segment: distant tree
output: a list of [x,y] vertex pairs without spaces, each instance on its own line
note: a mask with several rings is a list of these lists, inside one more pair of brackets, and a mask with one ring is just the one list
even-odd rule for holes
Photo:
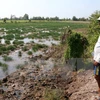
[[50,17],[50,20],[59,20],[59,17],[55,16],[57,17]]
[[72,20],[75,21],[79,20],[77,19],[76,16],[73,16]]
[[59,17],[55,16],[57,17],[54,17],[55,20],[59,20]]
[[45,19],[49,21],[49,17],[45,17],[47,18]]
[[19,20],[22,20],[24,18],[21,16],[20,15]]
[[26,13],[23,17],[24,20],[28,20],[29,19],[29,15],[27,14]]
[[80,21],[86,21],[87,19],[83,17],[78,19]]
[[4,17],[3,22],[6,23],[7,18],[5,18]]

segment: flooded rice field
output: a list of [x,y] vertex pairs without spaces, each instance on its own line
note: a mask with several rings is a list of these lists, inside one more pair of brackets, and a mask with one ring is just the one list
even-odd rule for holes
[[16,50],[16,51],[9,54],[9,58],[10,57],[14,60],[10,61],[4,61],[2,56],[0,56],[0,61],[3,63],[7,64],[9,66],[5,67],[0,67],[0,79],[1,79],[7,76],[8,75],[9,75],[14,72],[20,68],[24,67],[22,66],[26,66],[30,64],[31,64],[36,67],[43,67],[41,68],[45,70],[43,70],[44,72],[50,69],[54,66],[54,64],[52,60],[52,59],[47,60],[36,58],[40,55],[44,55],[44,53],[40,51],[34,52],[32,56],[34,57],[32,58],[30,58],[30,56],[24,52],[23,53],[21,57],[18,56],[18,54],[19,50]]
[[[45,45],[49,47],[53,46],[51,45],[56,45],[60,44],[60,41],[58,40],[56,40],[52,37],[58,37],[55,35],[60,34],[62,33],[60,32],[54,31],[53,33],[53,30],[42,29],[34,28],[34,32],[30,32],[24,33],[23,29],[19,28],[12,29],[0,28],[0,45],[1,45],[5,46],[3,48],[9,45],[13,46],[15,41],[19,41],[23,42],[23,46],[30,44],[38,44]],[[31,57],[34,57],[30,63],[30,60],[30,56],[26,53],[28,52],[22,51],[22,50],[19,46],[20,46],[20,42],[19,44],[15,44],[17,45],[15,50],[10,52],[7,56],[8,56],[13,59],[11,60],[13,61],[4,61],[3,55],[7,55],[4,53],[0,55],[0,63],[4,64],[3,65],[2,67],[0,64],[0,79],[1,79],[14,72],[18,69],[28,64],[31,63],[36,66],[40,66],[44,68],[44,71],[49,70],[49,68],[50,68],[54,66],[54,62],[53,64],[52,60],[43,60],[39,59],[35,60],[38,55],[45,55],[41,50],[37,50],[36,52],[33,51],[29,47],[28,50],[33,52],[32,53]],[[20,51],[22,52],[22,56],[19,57],[18,55]],[[33,28],[32,26],[31,28]],[[8,41],[8,45],[7,43]],[[47,66],[48,64],[48,68]],[[52,36],[53,35],[55,36]]]
[[[46,70],[50,70],[48,69],[54,66],[54,63],[50,60],[43,60],[39,59],[41,60],[37,59],[37,60],[33,60],[30,62],[30,56],[26,53],[28,52],[22,52],[22,56],[20,58],[18,55],[19,51],[21,51],[21,49],[17,50],[16,50],[10,53],[9,56],[10,57],[12,58],[12,61],[4,61],[3,57],[1,55],[0,58],[0,62],[1,62],[8,65],[7,67],[0,67],[0,79],[1,79],[14,72],[18,69],[30,63],[34,63],[33,64],[33,65],[38,66],[40,66],[44,68],[44,72]],[[57,41],[50,39],[52,40],[48,39],[50,40],[42,39],[31,39],[25,38],[24,40],[23,38],[24,44],[29,43],[33,41],[35,42],[33,43],[44,44],[48,46],[52,46],[52,44],[55,44],[56,45],[60,43],[61,42]],[[40,55],[46,55],[41,51],[40,50],[36,52],[33,52],[32,56],[34,57],[34,59],[35,59],[35,57],[39,56]],[[1,43],[3,43],[1,44],[5,43],[3,38]],[[48,64],[48,68],[47,66]]]
[[[61,42],[51,39],[35,39],[25,38],[19,41],[23,41],[25,45],[27,43],[32,43],[32,42],[40,44],[44,44],[48,46],[52,46],[52,44],[55,44],[56,45],[60,43]],[[1,44],[5,44],[5,39],[1,39]],[[16,39],[14,39],[9,42],[12,44],[14,43],[12,42]]]

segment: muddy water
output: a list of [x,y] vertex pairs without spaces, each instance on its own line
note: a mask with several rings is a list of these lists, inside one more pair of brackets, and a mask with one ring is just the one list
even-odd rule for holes
[[[10,74],[16,71],[17,70],[17,66],[19,65],[23,65],[27,63],[28,61],[29,63],[29,55],[28,57],[27,53],[23,52],[22,55],[22,57],[18,57],[18,54],[19,50],[16,50],[16,51],[9,54],[9,56],[14,60],[12,61],[8,61],[10,62],[5,61],[7,62],[4,61],[2,56],[0,56],[0,62],[7,64],[9,66],[5,69],[7,70],[3,70],[3,67],[0,67],[0,79],[1,79]],[[19,40],[24,42],[24,44],[33,42],[39,44],[44,44],[48,46],[52,46],[53,44],[57,45],[61,43],[60,42],[52,39],[53,38],[45,39],[35,39],[25,38],[23,40]],[[35,65],[38,66],[36,65],[43,67],[44,71],[49,70],[49,68],[50,68],[55,65],[53,63],[50,59],[49,61],[37,60],[38,61],[34,62]],[[33,53],[33,56],[38,56],[36,55],[44,54],[40,51]],[[5,44],[5,39],[1,39],[1,43],[4,44]],[[12,44],[14,43],[12,42],[16,39],[14,39],[9,42]],[[3,35],[7,35],[5,34],[7,33],[3,34]],[[50,64],[49,65],[49,66],[46,65]],[[42,64],[43,63],[45,64]]]
[[[6,76],[17,70],[17,66],[19,65],[23,65],[27,63],[28,61],[29,63],[29,55],[28,57],[27,53],[23,52],[22,55],[22,57],[20,57],[19,58],[18,53],[20,50],[16,50],[16,51],[9,54],[10,57],[12,57],[13,61],[7,61],[9,62],[5,61],[7,62],[4,61],[2,56],[0,56],[0,60],[2,63],[6,63],[8,65],[7,69],[3,71],[3,67],[0,67],[0,79],[1,79]],[[40,54],[40,52],[35,52],[37,53],[33,53],[35,54],[33,55]]]
[[[40,44],[44,44],[48,46],[52,46],[52,44],[58,45],[60,42],[52,39],[35,39],[25,38],[23,40],[19,40],[24,42],[24,44],[33,42],[36,43]],[[5,44],[5,39],[1,39],[1,44]],[[14,43],[12,42],[16,39],[14,39],[9,42],[12,44]]]
[[9,56],[12,57],[13,61],[8,61],[10,62],[5,61],[7,62],[4,61],[2,56],[0,56],[0,61],[3,63],[7,64],[8,66],[6,70],[3,70],[3,67],[0,67],[0,79],[8,75],[17,70],[17,66],[20,65],[26,64],[24,63],[28,61],[28,59],[26,59],[27,55],[28,54],[23,53],[23,56],[22,57],[18,57],[18,52],[19,50],[16,51],[11,53],[10,52]]
[[28,54],[27,56],[27,53],[23,52],[22,53],[22,57],[19,57],[18,54],[19,50],[16,50],[16,51],[9,54],[10,57],[12,57],[13,61],[8,61],[8,62],[3,60],[3,58],[4,57],[0,56],[0,62],[7,64],[8,66],[6,70],[3,70],[3,67],[0,67],[0,79],[1,79],[14,72],[18,69],[17,66],[19,65],[23,66],[27,64],[31,64],[30,63],[34,65],[32,66],[36,66],[37,68],[37,66],[42,68],[43,69],[43,73],[44,72],[50,69],[54,66],[54,64],[52,60],[53,59],[45,60],[44,60],[37,58],[36,57],[40,55],[44,55],[42,51],[33,52],[33,55],[34,59],[31,60]]

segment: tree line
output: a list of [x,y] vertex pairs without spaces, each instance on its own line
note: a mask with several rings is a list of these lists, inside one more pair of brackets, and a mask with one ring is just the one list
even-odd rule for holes
[[3,19],[5,23],[7,19],[8,20],[49,20],[47,21],[51,20],[62,21],[72,21],[70,20],[75,21],[86,21],[90,19],[84,17],[80,18],[78,18],[75,16],[74,16],[71,18],[60,18],[56,16],[54,17],[47,17],[35,16],[37,17],[34,16],[31,18],[30,19],[28,14],[24,14],[24,16],[16,17],[15,15],[11,15],[11,17],[10,18],[4,17],[6,18],[1,18],[2,21]]

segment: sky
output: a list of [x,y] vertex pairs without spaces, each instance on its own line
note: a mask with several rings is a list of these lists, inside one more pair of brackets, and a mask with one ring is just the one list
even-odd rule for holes
[[53,17],[58,16],[60,18],[73,18],[71,17],[76,16],[78,18],[83,17],[87,18],[93,13],[97,10],[100,10],[100,0],[0,0],[0,18],[2,18],[6,17],[10,18],[11,15],[15,15],[17,17],[24,16],[24,14],[28,14],[31,19],[34,16],[49,17]]

